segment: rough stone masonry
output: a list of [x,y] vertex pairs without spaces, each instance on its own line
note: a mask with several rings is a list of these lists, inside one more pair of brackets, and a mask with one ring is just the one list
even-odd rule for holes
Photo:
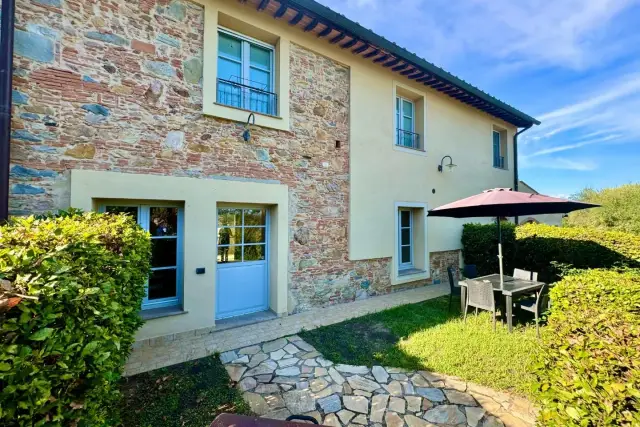
[[346,67],[292,43],[290,58],[291,132],[255,128],[250,144],[242,140],[243,124],[202,115],[203,7],[186,1],[154,0],[18,0],[16,17],[12,137],[10,214],[19,215],[55,210],[69,206],[70,169],[106,170],[127,173],[198,177],[204,179],[248,179],[287,184],[290,194],[290,253],[289,263],[290,311],[295,312],[318,306],[390,292],[390,258],[351,262],[348,258],[349,157],[349,73]]

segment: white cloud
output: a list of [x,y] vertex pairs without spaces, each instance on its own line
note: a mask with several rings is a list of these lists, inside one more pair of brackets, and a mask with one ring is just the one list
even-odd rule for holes
[[392,40],[403,46],[411,48],[428,60],[447,66],[469,54],[500,60],[495,66],[521,68],[530,64],[538,66],[557,66],[575,69],[581,69],[600,64],[606,59],[625,53],[617,41],[612,41],[610,32],[606,31],[608,25],[626,9],[640,2],[635,0],[464,0],[334,0],[320,0],[325,4],[384,35],[393,35]]
[[640,92],[640,74],[635,74],[628,77],[620,83],[612,85],[606,90],[591,97],[573,104],[539,116],[539,120],[543,121],[550,121],[556,119],[561,119],[565,117],[574,117],[579,114],[591,111],[604,105],[609,105],[613,102],[621,99],[630,97]]
[[640,141],[640,122],[637,118],[637,112],[640,108],[640,73],[623,76],[619,76],[612,82],[606,82],[595,88],[585,84],[582,97],[573,103],[562,106],[539,116],[542,125],[534,128],[523,136],[521,155],[530,157],[577,149],[587,146],[610,143],[630,143]]
[[519,164],[521,168],[528,169],[551,169],[577,171],[591,171],[598,168],[598,164],[594,161],[590,159],[571,159],[563,157],[551,157],[536,157],[535,158],[527,157],[521,158]]
[[619,134],[612,134],[600,138],[588,140],[584,140],[573,144],[562,145],[539,150],[528,155],[525,157],[534,157],[565,151],[571,150],[583,147],[589,145],[600,143],[604,143],[608,141],[619,139],[622,136]]

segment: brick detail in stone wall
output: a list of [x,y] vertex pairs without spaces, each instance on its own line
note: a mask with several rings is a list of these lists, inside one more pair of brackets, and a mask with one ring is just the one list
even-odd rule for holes
[[459,277],[460,258],[461,250],[452,250],[450,251],[430,252],[430,267],[432,282],[435,284],[444,282],[448,282],[448,278],[447,267],[454,267],[456,270],[456,277]]
[[203,179],[235,178],[278,182],[289,186],[290,206],[289,309],[290,313],[390,292],[390,258],[354,262],[348,260],[349,176],[349,71],[342,65],[292,43],[290,57],[290,102],[291,132],[255,127],[250,144],[242,141],[243,124],[202,115],[203,7],[187,1],[165,0],[96,0],[89,2],[82,0],[48,1],[49,8],[39,1],[17,0],[11,160],[11,214],[16,215],[47,211],[69,206],[69,171],[75,169],[105,170],[129,173],[195,177]]

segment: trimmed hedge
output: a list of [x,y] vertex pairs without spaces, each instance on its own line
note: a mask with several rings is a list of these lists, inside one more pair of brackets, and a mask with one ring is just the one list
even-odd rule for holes
[[125,215],[86,213],[81,215],[73,213],[62,217],[38,219],[34,217],[13,219],[9,224],[0,228],[0,278],[2,282],[1,300],[14,302],[0,305],[0,424],[8,426],[61,425],[96,426],[108,424],[119,401],[118,381],[138,328],[143,324],[138,313],[144,293],[144,284],[150,270],[150,236]]
[[[499,272],[498,256],[498,233],[496,223],[488,224],[467,223],[463,225],[462,240],[462,253],[465,264],[476,264],[478,275],[482,276]],[[502,232],[503,264],[505,273],[512,272],[515,265],[515,249],[516,245],[515,228],[515,224],[508,222],[502,222],[501,227]]]
[[[540,280],[553,282],[559,279],[561,265],[567,265],[577,269],[623,267],[640,268],[640,235],[592,228],[558,227],[541,224],[527,224],[515,227],[512,223],[503,223],[503,261],[506,273],[512,271],[514,267],[538,272]],[[497,258],[489,254],[497,254],[497,230],[495,224],[464,224],[462,237],[464,261],[468,264],[476,264],[480,275],[495,273],[498,269]]]
[[546,426],[640,426],[640,272],[636,270],[619,272],[608,270],[591,270],[566,277],[551,290],[552,308],[543,336],[544,345],[534,370],[538,380],[535,390],[536,397],[540,405],[539,424]]

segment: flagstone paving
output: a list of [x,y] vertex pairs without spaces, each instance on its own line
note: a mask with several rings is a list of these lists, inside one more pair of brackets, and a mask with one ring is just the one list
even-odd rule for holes
[[458,378],[422,371],[407,371],[399,368],[376,366],[372,367],[335,364],[325,358],[312,346],[294,335],[268,342],[222,353],[220,359],[253,411],[259,416],[276,419],[284,419],[291,415],[311,415],[322,424],[335,427],[383,426],[394,427],[464,426],[469,427],[527,427],[535,425],[535,410],[527,400],[467,382]]

